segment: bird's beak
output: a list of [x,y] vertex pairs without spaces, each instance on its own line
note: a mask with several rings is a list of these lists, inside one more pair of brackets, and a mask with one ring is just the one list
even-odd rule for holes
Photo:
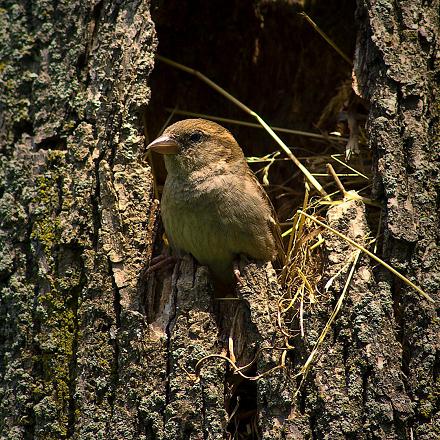
[[173,139],[166,135],[163,135],[151,142],[146,148],[147,151],[151,151],[156,152],[162,154],[177,154],[179,150],[179,144]]

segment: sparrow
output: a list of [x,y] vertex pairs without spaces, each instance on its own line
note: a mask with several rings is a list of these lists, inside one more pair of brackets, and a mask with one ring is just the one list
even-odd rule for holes
[[234,279],[234,263],[242,254],[254,260],[267,262],[283,255],[281,235],[274,210],[267,195],[247,164],[242,150],[230,132],[218,124],[204,119],[187,119],[177,122],[165,129],[162,135],[148,145],[147,149],[163,155],[167,174],[160,205],[163,224],[170,246],[174,251],[190,253],[202,265],[207,265],[216,280],[229,285]]

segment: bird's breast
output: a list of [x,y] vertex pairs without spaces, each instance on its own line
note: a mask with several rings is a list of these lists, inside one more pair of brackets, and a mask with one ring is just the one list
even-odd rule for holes
[[260,198],[244,195],[243,180],[230,176],[220,176],[197,183],[178,179],[168,176],[165,185],[161,205],[161,212],[166,233],[172,247],[190,253],[202,264],[206,265],[220,278],[224,278],[226,273],[231,272],[233,259],[241,253],[255,259],[268,260],[272,259],[274,244],[273,238],[267,227],[267,210]]
[[161,206],[162,217],[166,233],[172,247],[190,253],[202,264],[210,265],[215,260],[220,260],[228,264],[233,258],[228,241],[228,231],[224,219],[219,218],[215,191],[210,191],[174,182],[170,179],[165,186]]

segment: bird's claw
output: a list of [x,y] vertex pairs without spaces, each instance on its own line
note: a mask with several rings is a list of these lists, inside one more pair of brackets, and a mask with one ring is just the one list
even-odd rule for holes
[[235,264],[233,270],[235,279],[238,287],[242,287],[243,286],[243,282],[241,276],[241,274],[239,269]]
[[165,269],[167,269],[175,265],[175,263],[179,260],[175,257],[162,254],[151,259],[150,266],[147,271],[147,274],[151,273]]

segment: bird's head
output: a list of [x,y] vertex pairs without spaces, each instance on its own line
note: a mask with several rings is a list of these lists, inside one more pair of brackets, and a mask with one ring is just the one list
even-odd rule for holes
[[213,173],[233,170],[240,167],[245,160],[242,150],[230,132],[216,123],[202,119],[187,119],[175,123],[167,128],[161,136],[148,145],[147,149],[164,155],[165,163],[168,173],[176,175],[186,175],[205,170]]

